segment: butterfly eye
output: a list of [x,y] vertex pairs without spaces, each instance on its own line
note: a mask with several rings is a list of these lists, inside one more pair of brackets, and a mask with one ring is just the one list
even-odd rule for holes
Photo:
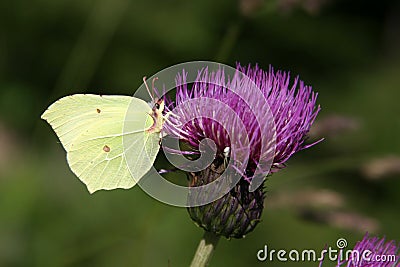
[[156,110],[157,109],[161,108],[160,107],[160,104],[159,103],[155,103]]

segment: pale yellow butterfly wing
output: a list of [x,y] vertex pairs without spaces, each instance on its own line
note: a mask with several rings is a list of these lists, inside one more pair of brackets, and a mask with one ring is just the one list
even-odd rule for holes
[[65,97],[55,102],[41,115],[53,128],[67,152],[67,160],[71,169],[87,187],[90,193],[103,189],[109,190],[117,188],[130,188],[135,185],[142,176],[151,168],[159,149],[159,133],[148,134],[147,130],[153,125],[154,121],[150,115],[152,111],[148,104],[140,99],[127,96],[104,96],[84,94],[78,94]]

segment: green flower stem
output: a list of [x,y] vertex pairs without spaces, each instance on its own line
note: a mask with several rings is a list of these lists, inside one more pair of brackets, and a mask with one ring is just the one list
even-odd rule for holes
[[210,232],[206,231],[205,231],[204,235],[200,242],[198,247],[191,264],[190,266],[193,267],[200,267],[207,266],[211,258],[217,244],[220,238],[220,236]]

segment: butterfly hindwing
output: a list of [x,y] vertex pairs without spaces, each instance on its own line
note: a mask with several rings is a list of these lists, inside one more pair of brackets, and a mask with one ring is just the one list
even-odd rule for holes
[[[126,96],[104,96],[84,94],[77,94],[60,99],[50,106],[42,116],[53,128],[67,152],[67,160],[71,169],[88,188],[91,193],[100,189],[131,188],[151,167],[159,150],[159,134],[150,134],[146,131],[152,126],[154,121],[150,114],[152,110],[142,99]],[[130,165],[126,164],[128,159]]]

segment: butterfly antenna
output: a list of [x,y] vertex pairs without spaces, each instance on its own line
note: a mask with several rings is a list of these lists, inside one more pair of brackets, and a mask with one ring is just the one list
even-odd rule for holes
[[[151,97],[153,102],[155,101],[154,96],[152,92],[149,88],[147,84],[146,79],[148,77],[144,76],[143,79],[143,81],[148,92],[150,97]],[[153,90],[154,88],[154,78],[153,80]]]

